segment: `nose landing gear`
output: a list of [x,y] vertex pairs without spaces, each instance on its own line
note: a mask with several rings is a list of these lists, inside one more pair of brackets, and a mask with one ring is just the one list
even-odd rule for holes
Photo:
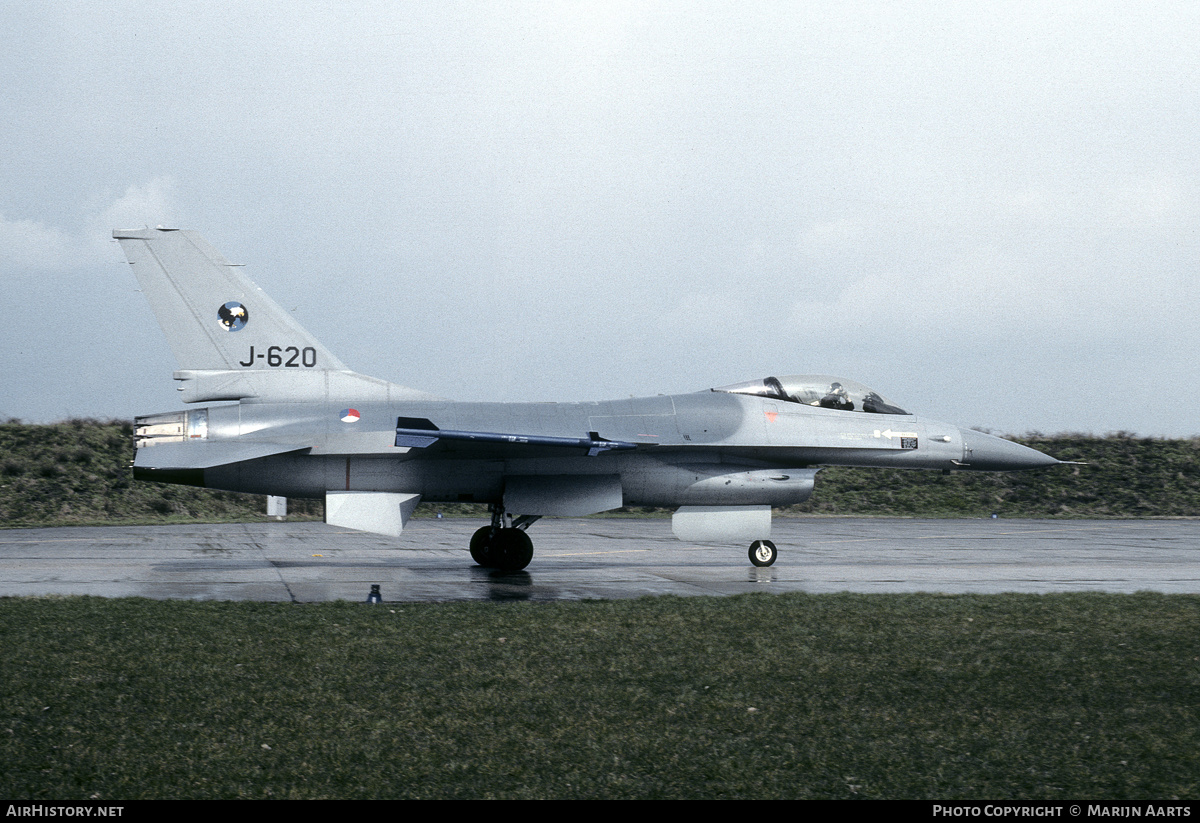
[[774,543],[769,540],[756,540],[750,545],[748,554],[750,561],[754,566],[761,567],[771,566],[776,561],[778,552]]

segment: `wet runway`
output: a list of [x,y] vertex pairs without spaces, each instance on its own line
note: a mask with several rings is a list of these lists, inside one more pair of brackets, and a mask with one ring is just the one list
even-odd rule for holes
[[481,520],[412,520],[399,540],[312,523],[280,523],[0,530],[0,596],[89,595],[185,599],[284,601],[365,600],[372,584],[379,584],[385,601],[530,600],[536,601],[623,598],[653,595],[727,595],[748,592],[1031,592],[1080,591],[1200,593],[1200,521],[1074,521],[775,518],[772,538],[781,551],[774,567],[756,568],[749,563],[744,546],[686,544],[672,538],[669,519],[542,519],[528,531],[535,544],[535,559],[523,573],[506,574],[475,567],[464,547]]

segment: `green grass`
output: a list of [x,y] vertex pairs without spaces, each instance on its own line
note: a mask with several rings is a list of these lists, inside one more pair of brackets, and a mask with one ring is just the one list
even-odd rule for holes
[[957,596],[841,594],[699,598],[539,604],[258,604],[57,598],[0,600],[0,796],[34,799],[303,797],[430,798],[844,798],[1195,799],[1200,792],[1200,596],[1102,594]]

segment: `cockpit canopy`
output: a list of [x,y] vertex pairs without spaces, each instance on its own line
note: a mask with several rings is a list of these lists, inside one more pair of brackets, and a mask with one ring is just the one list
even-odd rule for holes
[[823,375],[795,375],[779,377],[768,377],[762,380],[750,381],[712,389],[716,391],[762,396],[783,401],[834,409],[879,414],[908,415],[907,411],[892,404],[865,385],[849,380]]

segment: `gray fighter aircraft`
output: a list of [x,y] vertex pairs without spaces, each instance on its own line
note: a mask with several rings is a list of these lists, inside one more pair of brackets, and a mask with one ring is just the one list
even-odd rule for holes
[[526,567],[534,553],[526,528],[543,515],[580,516],[630,505],[675,507],[674,535],[687,541],[750,541],[750,562],[770,566],[778,554],[770,538],[771,507],[799,503],[811,496],[817,471],[828,465],[983,471],[1030,469],[1058,464],[1054,458],[1007,440],[914,416],[858,382],[821,375],[771,377],[687,394],[598,402],[546,403],[455,402],[353,372],[195,232],[160,228],[114,231],[181,367],[174,374],[183,403],[237,402],[136,418],[134,478],[288,497],[324,498],[327,523],[397,537],[419,501],[488,503],[493,517],[470,540],[471,557],[482,566],[512,571]]

